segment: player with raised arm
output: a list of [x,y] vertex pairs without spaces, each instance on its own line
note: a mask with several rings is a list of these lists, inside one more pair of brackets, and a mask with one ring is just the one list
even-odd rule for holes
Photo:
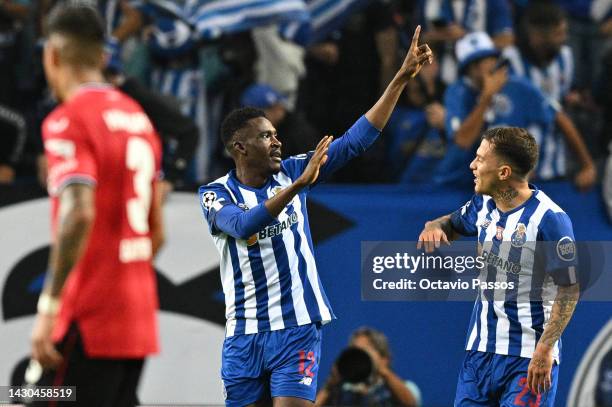
[[324,137],[313,152],[282,160],[279,136],[263,112],[252,108],[243,108],[230,113],[222,125],[222,138],[237,167],[225,176],[200,188],[200,199],[205,218],[221,257],[220,270],[226,305],[226,335],[222,355],[222,377],[226,394],[226,406],[262,405],[273,399],[274,406],[311,406],[315,400],[321,341],[320,326],[335,317],[318,277],[306,209],[306,197],[311,188],[371,145],[387,122],[405,86],[433,56],[427,45],[418,45],[420,27],[416,28],[408,54],[401,67],[377,103],[340,138]]
[[529,174],[535,167],[538,155],[536,140],[523,129],[514,127],[500,127],[486,131],[470,167],[474,175],[475,196],[462,207],[453,213],[426,223],[419,237],[418,247],[430,252],[460,235],[477,237],[486,264],[479,277],[482,282],[513,282],[507,290],[480,290],[472,315],[466,347],[467,352],[459,376],[455,401],[455,407],[500,405],[505,406],[554,406],[560,358],[560,337],[572,316],[579,296],[579,287],[576,274],[576,251],[572,226],[569,216],[547,196],[527,181]]
[[49,86],[61,104],[45,119],[42,130],[46,155],[49,163],[48,189],[51,200],[53,238],[48,271],[38,305],[38,312],[32,335],[32,361],[26,373],[26,381],[40,385],[77,386],[76,402],[65,402],[72,406],[133,406],[136,401],[136,390],[145,357],[158,351],[156,311],[158,307],[156,283],[151,261],[163,242],[160,201],[157,185],[160,170],[161,148],[151,123],[137,103],[104,81],[104,24],[95,9],[80,5],[58,6],[49,17],[43,63]]

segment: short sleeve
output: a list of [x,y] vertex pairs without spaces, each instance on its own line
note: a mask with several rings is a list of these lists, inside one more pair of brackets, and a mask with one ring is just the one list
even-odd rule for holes
[[218,234],[220,231],[215,222],[217,214],[225,205],[235,205],[228,190],[222,185],[214,183],[199,187],[199,198],[204,217],[208,224],[211,234]]
[[513,33],[513,28],[512,19],[508,0],[488,0],[487,17],[487,31],[491,37],[504,33]]
[[81,183],[93,185],[97,184],[97,166],[92,144],[88,139],[82,126],[75,120],[64,113],[52,114],[43,122],[43,137],[45,152],[48,164],[48,189],[50,195],[55,196],[67,185],[73,183]]
[[466,236],[476,236],[478,232],[477,224],[478,216],[478,212],[483,208],[483,197],[480,195],[474,195],[466,204],[451,214],[451,224],[454,230],[460,234]]
[[566,213],[562,212],[558,212],[548,211],[544,216],[540,224],[538,239],[543,245],[545,265],[545,271],[553,277],[554,282],[558,285],[571,285],[577,283],[576,269],[578,264],[576,245],[571,221]]

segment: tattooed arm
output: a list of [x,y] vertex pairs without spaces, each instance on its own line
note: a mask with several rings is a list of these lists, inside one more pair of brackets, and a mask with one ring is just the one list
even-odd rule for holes
[[79,258],[86,244],[89,233],[95,218],[95,191],[91,186],[82,184],[70,184],[61,193],[59,201],[59,212],[56,237],[51,249],[49,265],[49,269],[38,305],[38,313],[32,336],[32,357],[37,360],[45,367],[56,367],[62,360],[61,356],[54,347],[51,338],[51,334],[59,304],[59,298],[63,287],[68,275]]
[[59,212],[56,239],[51,250],[49,265],[50,269],[45,281],[43,293],[55,298],[59,297],[64,284],[68,275],[83,251],[90,230],[95,218],[95,192],[91,186],[83,184],[70,184],[62,191],[59,201]]
[[579,298],[579,283],[567,286],[558,286],[558,292],[553,304],[551,316],[537,345],[528,369],[528,373],[527,382],[531,390],[539,394],[550,389],[552,380],[553,350],[555,343],[560,339],[561,335],[569,322],[572,316]]

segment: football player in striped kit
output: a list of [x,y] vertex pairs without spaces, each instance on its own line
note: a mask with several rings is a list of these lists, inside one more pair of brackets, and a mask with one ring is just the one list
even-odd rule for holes
[[538,155],[538,148],[535,139],[523,129],[514,127],[502,127],[487,130],[470,166],[474,176],[475,196],[457,211],[426,223],[419,237],[419,247],[424,245],[426,251],[432,251],[443,242],[447,243],[460,235],[477,237],[486,264],[479,276],[481,283],[507,282],[507,290],[480,290],[471,318],[466,348],[466,354],[459,376],[454,406],[554,406],[560,358],[560,337],[572,316],[579,294],[576,272],[577,261],[572,224],[567,214],[547,196],[527,181],[530,172],[534,169]]
[[312,406],[315,398],[321,343],[321,326],[335,318],[317,273],[306,208],[307,194],[316,183],[326,179],[330,174],[367,149],[376,139],[388,120],[405,86],[433,56],[427,45],[418,45],[420,26],[415,31],[410,49],[401,67],[377,103],[340,138],[324,137],[314,151],[282,160],[280,137],[263,112],[252,108],[243,108],[230,113],[222,125],[222,138],[237,167],[223,177],[200,188],[200,200],[204,215],[221,256],[220,270],[226,305],[226,337],[223,348],[221,373],[225,389],[227,406],[261,405],[272,398],[275,406]]

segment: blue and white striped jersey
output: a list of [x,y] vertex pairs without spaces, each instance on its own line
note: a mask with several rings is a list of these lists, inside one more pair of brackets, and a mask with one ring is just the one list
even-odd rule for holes
[[512,46],[506,47],[503,51],[503,55],[510,63],[510,72],[516,76],[526,78],[547,97],[560,105],[564,97],[570,90],[573,83],[574,75],[574,60],[572,51],[569,46],[564,45],[555,59],[549,63],[547,67],[539,67],[531,63],[520,51],[516,46]]
[[[212,236],[221,256],[220,271],[226,306],[226,337],[276,330],[318,322],[325,323],[335,318],[318,275],[309,225],[306,204],[307,195],[311,188],[303,188],[277,217],[273,218],[265,207],[263,202],[294,182],[306,168],[312,153],[288,158],[282,162],[280,172],[270,177],[263,187],[254,188],[241,184],[237,178],[234,170],[199,189],[200,202]],[[367,149],[378,136],[379,132],[363,116],[340,138],[333,141],[329,149],[327,162],[321,169],[317,182],[325,180],[330,174]]]
[[[516,46],[511,46],[504,49],[503,55],[510,63],[510,70],[513,75],[524,78],[538,88],[556,110],[560,112],[563,99],[571,89],[574,77],[574,59],[570,46],[563,46],[555,59],[547,67],[539,67],[529,62]],[[566,158],[567,154],[565,141],[561,133],[554,126],[549,129],[547,133],[541,135],[543,140],[539,141],[541,153],[538,174],[540,179],[548,179],[565,176],[567,171]]]
[[[533,85],[527,79],[511,76],[505,85],[494,97],[490,107],[485,114],[485,121],[483,130],[499,127],[515,126],[527,129],[534,137],[539,147],[539,154],[538,165],[534,173],[541,179],[550,179],[564,168],[564,160],[559,159],[554,149],[556,145],[551,145],[546,139],[554,134],[551,130],[554,126],[556,111],[547,98]],[[470,82],[468,78],[463,77],[445,90],[444,103],[446,110],[445,128],[449,142],[447,152],[436,171],[434,181],[439,184],[472,184],[473,179],[469,165],[474,157],[479,141],[468,149],[460,148],[454,141],[455,136],[460,127],[477,105],[480,92]]]
[[[524,204],[508,212],[499,211],[491,197],[476,195],[461,208],[452,214],[451,221],[454,229],[466,236],[477,236],[486,265],[479,277],[482,282],[513,283],[514,287],[503,290],[480,290],[471,318],[466,349],[471,350],[531,358],[550,316],[558,285],[571,285],[577,282],[576,270],[577,262],[572,224],[567,214],[545,194],[530,184],[533,194]],[[554,348],[554,358],[559,362],[561,345],[559,341]]]

